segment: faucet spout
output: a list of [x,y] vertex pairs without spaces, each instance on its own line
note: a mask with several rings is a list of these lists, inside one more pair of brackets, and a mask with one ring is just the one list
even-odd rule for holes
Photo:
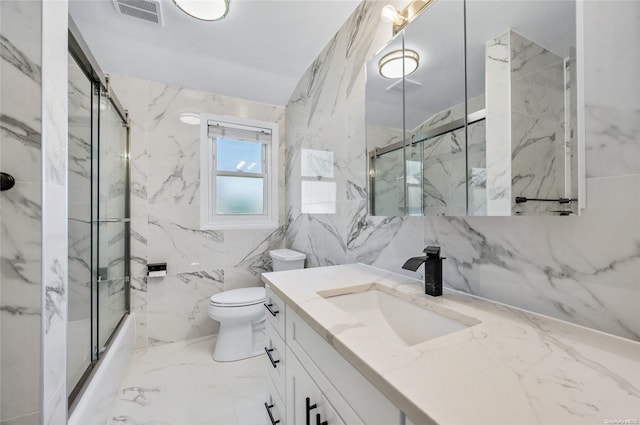
[[415,272],[427,259],[426,255],[421,257],[414,257],[407,260],[402,267],[402,268],[407,270],[414,271]]
[[402,267],[404,269],[413,271],[415,272],[424,262],[425,268],[424,272],[425,284],[425,294],[433,296],[438,296],[442,295],[442,261],[445,257],[440,257],[440,247],[436,246],[427,246],[423,252],[427,255],[420,257],[414,257],[407,260]]

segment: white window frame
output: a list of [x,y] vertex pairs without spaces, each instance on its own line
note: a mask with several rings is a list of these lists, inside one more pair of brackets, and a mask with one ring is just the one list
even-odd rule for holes
[[[200,226],[202,230],[243,229],[264,229],[277,228],[279,215],[278,194],[278,156],[279,136],[277,123],[261,121],[237,117],[208,114],[201,114],[200,133]],[[232,126],[261,128],[271,131],[271,143],[265,143],[265,160],[263,165],[265,174],[264,207],[264,215],[249,215],[245,214],[231,215],[217,215],[215,205],[216,195],[215,178],[216,172],[215,168],[216,145],[210,142],[208,127],[211,122],[225,123]]]

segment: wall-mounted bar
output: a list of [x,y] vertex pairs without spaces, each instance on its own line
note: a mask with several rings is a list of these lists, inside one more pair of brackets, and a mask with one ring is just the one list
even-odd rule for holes
[[529,201],[550,202],[556,202],[562,204],[567,204],[578,200],[575,199],[563,198],[548,199],[542,198],[533,198],[521,197],[521,196],[514,199],[517,204],[521,203],[525,203]]
[[[410,143],[412,146],[418,143],[424,142],[424,141],[465,127],[465,119],[463,118],[458,119],[418,134],[412,137],[412,141]],[[403,148],[405,144],[403,140],[384,147],[372,149],[369,153],[369,158],[375,158],[387,153]],[[467,124],[470,125],[474,123],[485,119],[485,108],[472,113],[467,116]]]

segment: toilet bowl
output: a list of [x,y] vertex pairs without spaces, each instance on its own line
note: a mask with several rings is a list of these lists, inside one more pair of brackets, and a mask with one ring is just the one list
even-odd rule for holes
[[211,297],[208,310],[209,317],[221,323],[212,356],[215,361],[231,361],[243,359],[255,356],[261,353],[266,341],[264,328],[266,319],[264,311],[265,288],[244,288],[221,292]]
[[[265,322],[266,318],[264,305],[265,297],[265,290],[262,286],[224,291],[211,297],[208,310],[209,316],[220,323],[220,328],[215,343],[212,356],[215,361],[232,361],[244,359],[264,353],[264,349],[266,345]],[[270,251],[274,271],[298,269],[304,267],[305,255],[288,249]]]

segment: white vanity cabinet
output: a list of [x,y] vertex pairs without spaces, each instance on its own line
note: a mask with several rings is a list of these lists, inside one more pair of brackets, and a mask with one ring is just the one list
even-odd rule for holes
[[285,339],[284,341],[285,329],[285,320],[286,310],[284,301],[267,287],[266,292],[265,306],[267,319],[265,324],[266,340],[266,344],[264,348],[267,373],[268,378],[266,398],[264,402],[265,415],[265,419],[264,423],[268,425],[284,425],[287,423],[286,416],[285,394],[287,361]]
[[345,423],[336,412],[321,390],[312,379],[305,369],[290,351],[287,352],[290,359],[287,369],[287,423],[305,425],[346,425]]
[[[268,319],[266,328],[268,345],[266,349],[272,358],[265,355],[269,377],[267,398],[265,408],[285,401],[285,408],[278,411],[280,416],[276,417],[276,407],[271,408],[273,420],[268,416],[267,425],[283,424],[296,425],[403,425],[405,419],[403,414],[337,351],[331,346],[289,306],[267,286],[267,304],[277,305],[278,313],[274,316],[267,312]],[[280,399],[270,394],[275,393]]]

